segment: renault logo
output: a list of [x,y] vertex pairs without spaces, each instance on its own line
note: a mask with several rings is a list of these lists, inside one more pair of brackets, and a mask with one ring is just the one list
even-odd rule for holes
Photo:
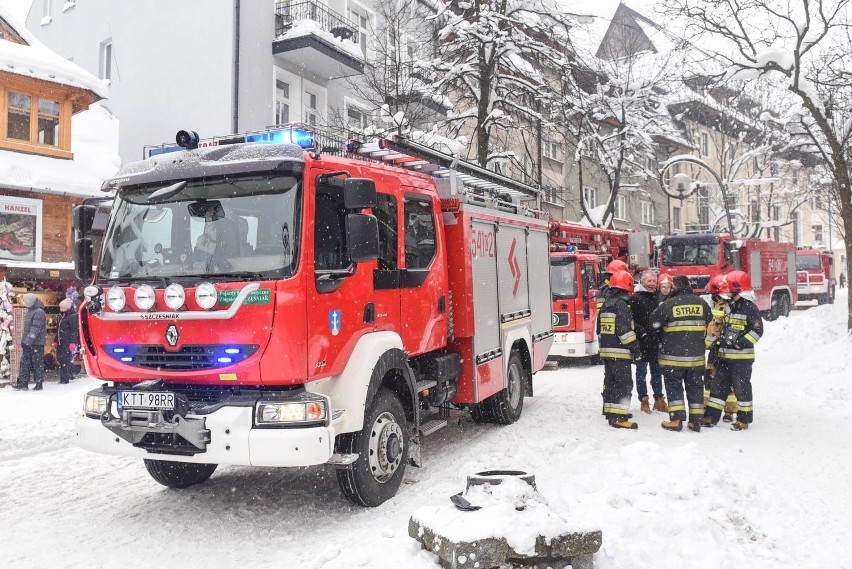
[[179,338],[179,333],[176,324],[170,324],[167,329],[165,334],[165,338],[169,345],[173,347],[177,345]]

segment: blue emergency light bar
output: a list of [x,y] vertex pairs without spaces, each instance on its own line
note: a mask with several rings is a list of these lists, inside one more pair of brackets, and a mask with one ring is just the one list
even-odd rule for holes
[[[263,131],[249,133],[242,136],[239,135],[200,140],[197,147],[218,146],[227,144],[244,143],[289,144],[294,144],[304,149],[310,149],[315,147],[315,143],[311,134],[307,131],[295,128],[285,128],[281,129],[271,129]],[[145,158],[149,158],[154,156],[186,150],[187,148],[180,145],[164,145],[153,147],[145,147]]]

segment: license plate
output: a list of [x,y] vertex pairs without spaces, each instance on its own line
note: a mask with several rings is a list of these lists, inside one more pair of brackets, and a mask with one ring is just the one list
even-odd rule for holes
[[117,403],[119,409],[127,408],[155,410],[173,410],[175,406],[175,394],[166,392],[153,392],[119,391],[117,395]]

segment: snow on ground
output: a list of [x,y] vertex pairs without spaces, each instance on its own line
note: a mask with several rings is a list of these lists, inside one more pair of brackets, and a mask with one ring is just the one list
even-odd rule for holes
[[424,441],[424,468],[410,468],[398,495],[376,510],[352,507],[339,495],[333,470],[323,467],[288,470],[222,466],[207,483],[185,490],[168,490],[150,479],[140,461],[93,454],[72,446],[72,432],[84,392],[98,383],[84,377],[65,387],[49,382],[43,392],[0,390],[0,549],[0,568],[108,568],[132,565],[213,568],[274,566],[283,568],[338,569],[358,567],[419,569],[439,567],[435,559],[406,534],[409,515],[420,507],[449,505],[449,496],[464,489],[466,474],[489,469],[521,469],[535,474],[539,490],[553,509],[584,527],[601,527],[604,545],[594,559],[596,569],[852,568],[852,549],[847,521],[852,501],[852,459],[849,455],[852,347],[845,330],[846,290],[840,291],[837,304],[795,310],[789,318],[767,324],[754,372],[755,424],[739,434],[721,426],[701,433],[664,431],[658,426],[665,416],[637,414],[639,431],[612,430],[599,415],[602,367],[576,365],[537,374],[535,398],[527,398],[521,422],[507,427],[476,425],[464,417]]

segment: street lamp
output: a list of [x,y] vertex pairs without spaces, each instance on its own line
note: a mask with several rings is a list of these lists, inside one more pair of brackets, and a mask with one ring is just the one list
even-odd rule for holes
[[698,168],[699,172],[704,171],[717,183],[721,193],[729,234],[734,236],[732,218],[727,197],[728,193],[727,185],[715,171],[706,162],[692,155],[678,155],[667,160],[662,166],[659,173],[659,179],[662,189],[668,196],[681,200],[688,198],[703,187],[697,175],[693,177],[684,172],[678,172],[672,175],[669,181],[666,176],[675,168],[688,164]]

